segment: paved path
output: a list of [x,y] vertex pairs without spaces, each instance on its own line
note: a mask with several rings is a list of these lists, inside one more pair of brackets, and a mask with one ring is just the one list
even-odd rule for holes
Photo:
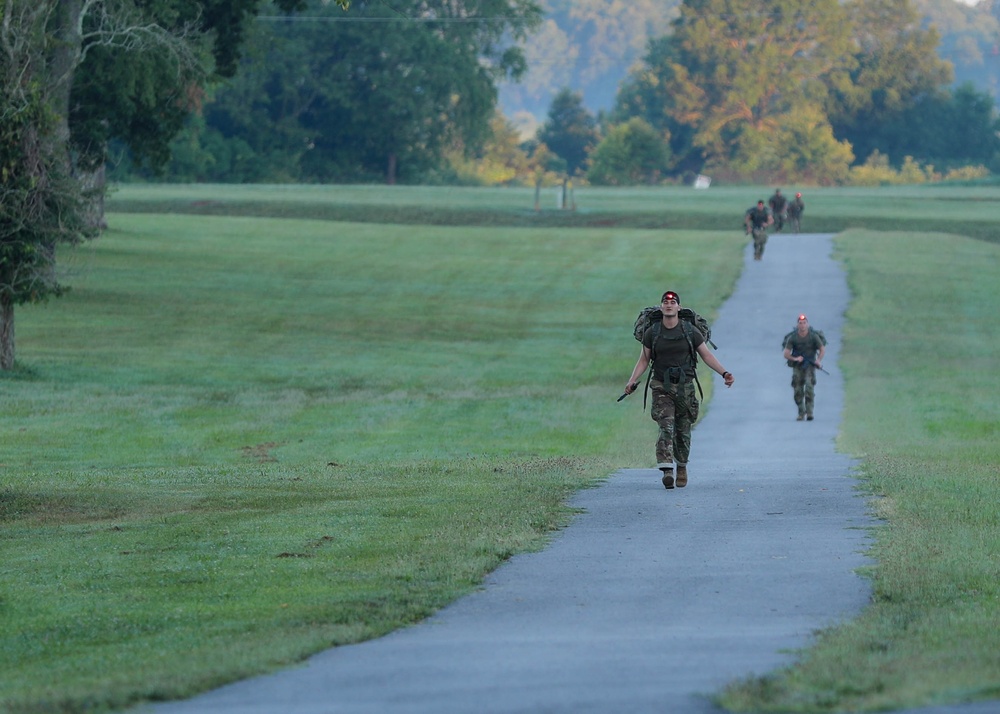
[[[813,631],[859,613],[869,598],[869,584],[854,572],[863,565],[869,519],[850,473],[854,463],[833,448],[842,409],[842,385],[837,362],[849,292],[840,266],[832,257],[830,235],[772,235],[762,262],[752,261],[748,245],[743,276],[712,328],[722,362],[737,378],[729,391],[717,379],[714,399],[694,435],[688,488],[664,491],[656,469],[624,469],[600,487],[580,493],[573,504],[586,510],[542,552],[515,557],[489,577],[483,589],[454,603],[423,623],[370,642],[333,649],[313,657],[304,666],[234,684],[193,699],[149,707],[160,714],[553,714],[616,713],[719,714],[707,696],[735,679],[766,672],[792,661],[792,650],[808,645]],[[780,356],[780,342],[802,311],[830,339],[825,365],[832,375],[819,374],[815,422],[796,422],[788,369]],[[985,714],[1000,711],[998,704],[920,710],[936,714]],[[656,425],[644,418],[634,438],[648,442],[652,460]],[[623,382],[635,359],[630,346],[620,362]],[[634,395],[621,408],[640,410],[640,395]],[[682,293],[684,285],[663,285]]]

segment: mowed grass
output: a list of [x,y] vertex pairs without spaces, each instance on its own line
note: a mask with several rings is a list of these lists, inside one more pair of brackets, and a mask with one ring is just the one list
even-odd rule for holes
[[478,585],[484,575],[514,553],[536,549],[572,516],[565,499],[621,467],[646,465],[648,444],[633,434],[649,417],[614,402],[639,350],[630,332],[635,315],[668,285],[685,293],[687,302],[712,315],[732,288],[741,265],[743,234],[590,229],[495,229],[359,224],[257,218],[111,214],[109,232],[61,261],[73,290],[60,301],[17,309],[17,369],[0,375],[0,523],[3,547],[0,575],[0,710],[10,712],[91,712],[186,695],[291,663],[327,647],[371,638],[425,617]]
[[837,250],[847,270],[854,297],[848,313],[841,364],[848,390],[839,447],[862,458],[862,487],[870,493],[873,512],[883,520],[874,533],[873,603],[856,621],[821,634],[818,642],[794,668],[734,686],[722,698],[722,704],[741,712],[798,712],[887,711],[938,703],[1000,698],[1000,372],[1000,246],[951,235],[858,232],[847,233],[837,239]]
[[[571,188],[567,202],[575,210],[558,210],[561,187],[546,187],[537,194],[533,188],[419,187],[262,185],[254,186],[124,185],[108,201],[113,210],[133,212],[174,212],[201,215],[243,215],[410,224],[542,227],[610,227],[652,229],[742,231],[744,210],[760,199],[767,201],[776,186],[714,186],[709,190],[694,190],[688,187]],[[801,230],[809,232],[839,232],[854,227],[883,231],[948,232],[999,243],[1000,186],[984,184],[965,186],[926,184],[913,186],[871,187],[780,187],[789,199],[800,189],[806,204]]]
[[[647,415],[614,402],[638,349],[629,331],[636,312],[670,284],[711,315],[732,288],[745,242],[737,223],[743,207],[774,188],[577,190],[577,212],[532,211],[533,192],[369,187],[187,187],[126,187],[108,205],[206,215],[112,214],[109,234],[62,261],[74,290],[50,305],[18,309],[18,370],[0,376],[0,527],[4,554],[0,569],[0,711],[78,712],[183,695],[296,661],[320,648],[372,637],[422,617],[472,588],[509,554],[539,547],[570,518],[565,498],[620,467],[648,465]],[[997,223],[1000,188],[923,187],[807,190],[806,231],[900,225],[905,233],[851,230],[837,240],[854,295],[840,361],[848,389],[841,448],[862,458],[861,481],[884,525],[875,532],[874,603],[856,622],[824,632],[793,669],[731,687],[721,700],[741,711],[877,711],[927,703],[998,698],[997,382]],[[652,224],[726,227],[724,231],[641,230]],[[272,219],[268,216],[345,216],[359,223]],[[472,216],[492,227],[460,227]]]

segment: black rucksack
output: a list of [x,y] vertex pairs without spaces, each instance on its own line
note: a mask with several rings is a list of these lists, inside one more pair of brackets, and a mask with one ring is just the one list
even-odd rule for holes
[[[824,346],[828,344],[827,339],[822,330],[814,329],[810,324],[809,333],[817,335]],[[785,349],[788,345],[788,341],[798,330],[792,330],[783,337],[782,342],[782,349]],[[791,360],[785,360],[788,367],[794,367],[799,366],[798,363]]]
[[[681,307],[678,312],[680,323],[689,347],[692,365],[695,369],[694,379],[702,399],[704,398],[702,389],[697,377],[697,368],[698,356],[690,337],[690,326],[694,326],[714,349],[719,349],[711,339],[711,329],[707,320],[692,309]],[[641,343],[645,331],[662,320],[662,312],[658,306],[653,306],[642,309],[634,324],[634,338]],[[646,383],[647,391],[652,373],[652,365],[650,365]],[[646,405],[646,398],[644,393],[643,409]]]
[[[648,328],[655,323],[662,320],[662,313],[658,305],[644,308],[634,322],[634,338],[641,343],[643,335]],[[711,339],[711,329],[707,320],[692,309],[683,307],[679,309],[678,316],[681,320],[687,322],[695,327],[701,332],[705,339],[714,349],[719,349]]]
[[[810,326],[808,331],[817,335],[824,346],[828,345],[827,339],[822,330],[818,330]],[[784,349],[787,345],[788,340],[795,334],[797,330],[792,330],[783,337],[782,342],[782,349]]]

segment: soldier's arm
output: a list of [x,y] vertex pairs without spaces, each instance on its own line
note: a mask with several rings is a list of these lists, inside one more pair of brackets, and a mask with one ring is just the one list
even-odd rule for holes
[[734,379],[733,375],[724,368],[717,358],[708,348],[707,343],[701,343],[696,349],[699,354],[706,365],[722,376],[727,387],[732,386]]
[[638,359],[630,377],[627,382],[624,390],[626,394],[630,394],[634,391],[638,384],[639,379],[649,365],[651,357],[651,352],[650,348],[643,345]]

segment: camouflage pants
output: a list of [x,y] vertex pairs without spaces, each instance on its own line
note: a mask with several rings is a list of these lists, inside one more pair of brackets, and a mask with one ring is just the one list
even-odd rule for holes
[[764,250],[768,237],[765,227],[760,228],[754,228],[752,232],[754,251],[754,258],[758,260],[762,258]]
[[651,417],[659,426],[659,434],[656,444],[656,459],[658,464],[674,462],[685,465],[688,461],[691,445],[691,432],[699,413],[699,403],[696,396],[694,382],[690,381],[677,384],[664,383],[654,378],[650,383],[652,398]]
[[797,367],[793,368],[792,375],[791,385],[793,389],[794,399],[797,406],[799,415],[807,415],[811,416],[813,413],[816,376],[814,367],[810,366],[805,368]]

